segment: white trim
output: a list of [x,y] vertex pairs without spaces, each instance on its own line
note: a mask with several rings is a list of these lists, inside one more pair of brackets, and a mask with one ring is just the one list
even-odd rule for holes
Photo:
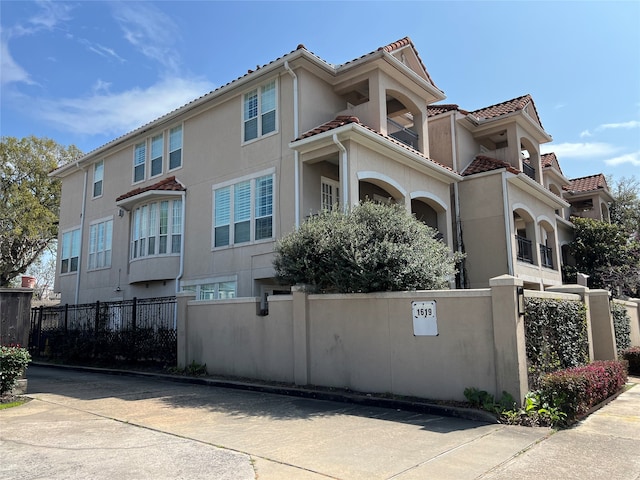
[[270,167],[270,168],[257,172],[238,177],[222,182],[212,185],[212,190],[214,190],[239,183],[244,181],[251,180],[258,177],[265,176],[271,174],[275,174],[275,167]]
[[410,194],[410,198],[411,200],[424,198],[432,200],[435,202],[446,212],[448,211],[448,205],[442,201],[439,197],[430,192],[424,191],[415,191]]
[[[184,121],[167,128],[162,133],[167,132],[166,147],[166,155],[167,163],[166,167],[168,172],[172,172],[178,170],[182,168],[184,163]],[[179,126],[181,127],[181,159],[180,166],[172,168],[170,166],[171,159],[170,158],[171,153],[170,146],[171,130]]]
[[[95,162],[93,165],[92,194],[92,200],[97,199],[102,197],[104,193],[104,187],[105,181],[104,183],[105,171],[105,163],[104,158],[100,160]],[[102,163],[102,177],[99,181],[101,182],[101,193],[94,196],[96,180],[96,166],[100,163]]]
[[[246,145],[266,137],[277,134],[279,131],[279,116],[280,104],[279,106],[280,89],[279,74],[269,79],[262,81],[258,84],[241,92],[240,94],[241,114],[241,145]],[[262,104],[261,89],[267,84],[274,81],[275,109],[274,130],[265,134],[262,133]],[[258,108],[256,119],[257,119],[257,137],[245,141],[245,126],[246,122],[245,117],[245,95],[255,90],[257,92]]]
[[396,181],[386,175],[373,171],[357,171],[357,177],[358,181],[365,181],[369,179],[373,179],[382,181],[392,186],[398,190],[405,200],[407,197],[407,193],[405,189]]

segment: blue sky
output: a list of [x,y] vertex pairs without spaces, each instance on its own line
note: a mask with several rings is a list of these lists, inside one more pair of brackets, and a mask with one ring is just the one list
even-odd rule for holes
[[386,2],[342,1],[308,2],[188,1],[182,2],[0,1],[0,6],[1,135],[21,137],[31,135],[50,137],[64,145],[75,144],[85,153],[242,75],[295,49],[300,43],[329,63],[341,64],[408,35],[412,39],[433,80],[447,95],[446,103],[455,103],[470,111],[531,93],[545,130],[553,136],[553,142],[544,146],[543,152],[556,151],[565,175],[571,178],[602,172],[617,177],[640,175],[640,1],[615,2],[462,2]]

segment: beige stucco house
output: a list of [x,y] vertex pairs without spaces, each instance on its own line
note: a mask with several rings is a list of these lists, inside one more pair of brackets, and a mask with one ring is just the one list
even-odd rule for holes
[[446,97],[430,77],[410,39],[405,38],[341,65],[334,66],[317,57],[303,46],[87,154],[76,162],[59,168],[52,175],[63,180],[56,287],[64,304],[170,295],[183,289],[195,291],[198,299],[221,299],[242,296],[260,296],[281,288],[273,279],[272,259],[275,240],[295,228],[308,216],[336,204],[342,208],[366,198],[397,202],[440,231],[443,240],[453,249],[451,186],[463,178],[451,168],[430,158],[427,106]]

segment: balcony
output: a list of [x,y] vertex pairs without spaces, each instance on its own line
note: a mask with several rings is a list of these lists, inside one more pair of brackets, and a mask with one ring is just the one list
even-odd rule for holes
[[547,247],[546,245],[540,244],[540,254],[541,262],[542,266],[553,269],[554,268],[553,263],[553,251],[551,247]]
[[516,235],[517,247],[517,259],[528,263],[533,264],[532,245],[531,241],[523,237]]
[[418,134],[411,130],[402,126],[402,125],[387,117],[387,131],[389,136],[417,150],[418,150]]
[[522,167],[523,165],[523,173],[524,173],[531,178],[531,179],[536,180],[536,172],[535,170],[530,164],[523,162]]

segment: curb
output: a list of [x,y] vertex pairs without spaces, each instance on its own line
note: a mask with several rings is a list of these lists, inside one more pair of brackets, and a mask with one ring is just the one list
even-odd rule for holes
[[272,394],[352,404],[356,405],[401,410],[463,419],[490,424],[499,424],[496,416],[484,411],[468,408],[442,405],[418,401],[383,398],[372,394],[366,394],[339,392],[329,392],[308,387],[281,386],[271,385],[232,380],[226,380],[207,377],[194,377],[127,370],[54,364],[38,362],[32,362],[31,365],[48,368],[55,368],[75,371],[157,379],[178,383],[200,385]]

